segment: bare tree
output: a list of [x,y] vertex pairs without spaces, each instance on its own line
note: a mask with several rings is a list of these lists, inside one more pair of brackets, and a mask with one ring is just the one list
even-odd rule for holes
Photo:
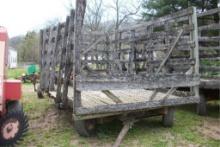
[[108,8],[112,9],[115,14],[115,17],[113,17],[115,24],[114,23],[115,37],[115,41],[116,39],[115,45],[115,49],[117,50],[119,45],[118,41],[119,37],[119,29],[123,23],[124,23],[129,20],[132,16],[136,15],[140,10],[141,6],[141,4],[140,2],[136,0],[135,2],[138,3],[138,6],[133,3],[132,2],[134,1],[122,0],[113,0],[113,3],[111,5],[107,6]]
[[103,0],[90,0],[90,3],[88,3],[87,8],[86,14],[85,17],[85,24],[89,29],[91,31],[100,31],[101,29],[101,23],[103,15]]
[[113,18],[115,18],[115,28],[114,28],[116,32],[117,32],[120,27],[124,22],[128,21],[128,19],[135,15],[139,12],[141,7],[141,2],[140,4],[139,0],[134,2],[139,4],[137,5],[136,6],[133,2],[133,1],[117,0],[113,0],[113,4],[107,7],[112,8],[114,12],[115,10],[115,15],[117,15]]
[[[101,26],[102,19],[104,11],[103,8],[103,0],[89,0],[89,3],[88,1],[86,10],[85,19],[85,24],[84,24],[86,28],[90,31],[100,31],[102,29]],[[67,10],[68,11],[69,11],[74,8],[74,1],[72,0],[68,0],[68,2],[65,6]]]

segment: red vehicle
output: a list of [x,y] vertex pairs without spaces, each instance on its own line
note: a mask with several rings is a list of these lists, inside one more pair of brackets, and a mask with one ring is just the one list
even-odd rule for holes
[[0,146],[13,146],[13,145],[18,143],[21,139],[24,133],[26,133],[28,128],[28,121],[26,116],[23,111],[23,109],[19,101],[21,97],[21,81],[17,80],[7,80],[6,78],[7,56],[8,53],[7,49],[7,45],[8,37],[7,32],[5,28],[0,26]]

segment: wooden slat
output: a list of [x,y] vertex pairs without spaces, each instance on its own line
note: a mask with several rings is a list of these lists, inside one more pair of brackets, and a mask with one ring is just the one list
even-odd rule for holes
[[[76,0],[76,6],[75,17],[74,34],[74,56],[73,60],[74,58],[73,64],[74,62],[73,68],[73,72],[74,78],[75,80],[75,76],[79,75],[80,73],[81,62],[80,61],[81,45],[82,41],[82,30],[84,18],[86,6],[86,0]],[[74,104],[74,111],[79,107],[81,106],[81,92],[76,89],[76,84],[74,79]]]
[[110,98],[116,103],[122,103],[122,101],[115,95],[108,90],[103,90],[102,92],[105,94]]
[[213,46],[204,47],[201,46],[200,45],[199,50],[203,50],[206,51],[207,49],[207,51],[211,50],[215,50],[220,51],[220,46],[215,46],[211,47]]
[[216,36],[214,37],[199,37],[199,41],[212,42],[219,42],[220,38],[220,36]]
[[198,27],[199,31],[208,30],[219,30],[220,28],[220,24],[214,23],[212,24],[210,24],[203,26]]
[[220,67],[216,66],[201,66],[200,68],[201,72],[219,72],[220,74]]
[[133,76],[133,78],[123,77],[118,77],[104,78],[98,77],[100,78],[92,77],[86,77],[82,78],[77,77],[77,90],[104,90],[123,89],[140,89],[144,88],[148,89],[157,88],[176,87],[182,87],[186,86],[187,87],[194,86],[199,84],[199,77],[195,76],[177,75],[173,75],[167,76],[169,75],[165,75],[163,76],[145,76],[143,77]]
[[219,13],[220,12],[220,8],[214,8],[216,9],[212,9],[202,13],[198,13],[197,17],[199,18],[205,16],[211,15],[217,13]]

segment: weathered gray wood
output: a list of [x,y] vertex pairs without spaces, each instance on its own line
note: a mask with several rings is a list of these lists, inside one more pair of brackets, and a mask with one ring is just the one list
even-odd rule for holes
[[[78,74],[79,76],[80,74],[81,61],[80,56],[81,51],[82,35],[82,29],[85,12],[86,6],[86,0],[76,0],[76,5],[75,18],[74,35],[74,48],[73,52],[74,58],[73,62],[74,62],[73,68],[73,72],[74,80]],[[77,84],[76,84],[75,80],[73,81],[74,85],[74,90],[73,88],[74,94],[74,111],[79,107],[81,106],[81,93],[80,91],[76,89]]]
[[44,79],[44,70],[45,72],[44,65],[45,60],[44,55],[44,34],[43,30],[40,30],[40,37],[39,46],[40,50],[38,51],[40,51],[39,56],[40,54],[40,60],[41,58],[39,65],[41,70],[40,75],[40,84],[39,88],[40,88],[39,90],[43,91],[45,88],[44,82],[46,82],[42,79]]
[[[195,46],[193,50],[191,52],[191,58],[193,58],[197,61],[194,62],[196,62],[194,68],[194,73],[192,74],[197,75],[199,75],[199,63],[200,65],[199,60],[200,62],[199,57],[199,49],[198,34],[198,27],[197,18],[196,9],[197,8],[193,7],[193,13],[190,20],[189,19],[189,23],[194,25],[194,30],[190,33],[191,41],[194,41],[195,42]],[[199,85],[195,85],[197,86],[192,87],[195,95],[197,97],[199,97]]]
[[77,77],[77,89],[80,90],[104,90],[123,89],[148,89],[159,88],[178,87],[188,87],[192,86],[199,85],[199,76],[185,75],[167,75],[161,76],[163,75],[155,76],[150,76],[138,77],[132,76],[132,78],[130,77],[112,77],[112,79],[108,78],[103,78],[99,77],[98,80],[96,77],[84,78],[80,77],[82,78]]
[[136,120],[132,120],[124,122],[123,127],[120,132],[113,146],[114,147],[119,147],[123,139],[128,132],[129,130],[133,125],[135,121]]
[[200,46],[199,49],[200,51],[203,50],[207,51],[212,50],[220,51],[220,46],[215,46],[211,47],[213,46],[205,47]]
[[204,42],[219,42],[220,38],[220,36],[216,36],[214,37],[199,37],[198,40]]
[[180,31],[176,39],[171,48],[162,62],[156,72],[156,74],[158,74],[167,61],[171,54],[175,48],[179,40],[181,35],[182,35],[183,31],[184,30],[180,30]]
[[[64,67],[64,63],[63,61],[65,58],[66,51],[65,42],[65,35],[63,35],[63,37],[62,41],[60,41],[61,46],[60,44],[61,51],[60,60],[58,67],[59,68],[57,80],[57,87],[56,102],[59,103],[63,100],[61,99],[62,95],[61,90],[62,86],[63,76],[62,78],[63,74],[62,71]],[[59,28],[60,32],[59,30],[58,35],[59,36],[61,36],[61,27],[62,29],[64,26],[64,34],[66,34],[67,30],[67,26],[65,25],[59,24],[58,26],[60,29]],[[58,37],[56,38],[59,39]]]
[[108,90],[103,90],[102,92],[105,94],[110,98],[116,103],[122,103],[122,101],[116,96]]
[[106,105],[98,106],[90,108],[81,107],[77,108],[75,114],[78,115],[88,115],[104,113],[121,112],[130,111],[134,111],[148,109],[148,110],[156,108],[160,108],[168,106],[176,106],[184,104],[198,103],[199,101],[199,97],[194,97],[184,97],[176,99],[168,99],[164,102],[163,100],[157,101],[149,101],[138,103],[124,104],[110,105]]
[[219,13],[220,12],[220,8],[214,8],[216,9],[212,9],[202,13],[198,13],[198,18],[205,16],[211,15],[217,13]]
[[206,78],[205,79],[201,79],[200,88],[205,89],[219,89],[220,87],[220,78],[208,78],[210,79]]
[[132,26],[127,27],[129,28],[125,28],[118,30],[121,32],[129,30],[134,30],[132,29],[143,27],[141,26],[145,27],[154,24],[152,25],[157,25],[163,23],[161,22],[165,23],[166,21],[173,20],[177,18],[178,18],[189,15],[193,13],[193,9],[191,6],[190,8],[180,11],[177,13],[171,14],[164,17],[158,18],[155,20],[148,22],[147,22],[140,24]]
[[63,86],[62,99],[62,103],[64,107],[67,107],[67,101],[68,103],[67,95],[68,91],[69,79],[71,74],[72,68],[71,60],[69,56],[70,56],[71,52],[71,45],[70,34],[72,34],[70,29],[71,27],[70,21],[72,21],[72,18],[69,18],[72,16],[68,17],[67,18],[66,22],[66,26],[68,29],[68,33],[66,41],[66,48],[65,46],[66,50],[65,57],[64,74]]
[[214,24],[210,24],[198,27],[199,31],[208,30],[219,30],[220,29],[220,25],[216,23],[212,23]]
[[203,72],[220,72],[220,67],[218,66],[200,66],[200,71]]

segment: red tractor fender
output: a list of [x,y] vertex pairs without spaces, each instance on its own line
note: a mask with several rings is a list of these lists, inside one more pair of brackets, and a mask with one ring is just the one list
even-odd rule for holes
[[4,81],[4,85],[5,91],[4,89],[5,93],[4,91],[5,95],[5,100],[6,102],[11,101],[18,101],[21,97],[21,92],[22,94],[21,89],[21,81],[19,80],[6,80]]

